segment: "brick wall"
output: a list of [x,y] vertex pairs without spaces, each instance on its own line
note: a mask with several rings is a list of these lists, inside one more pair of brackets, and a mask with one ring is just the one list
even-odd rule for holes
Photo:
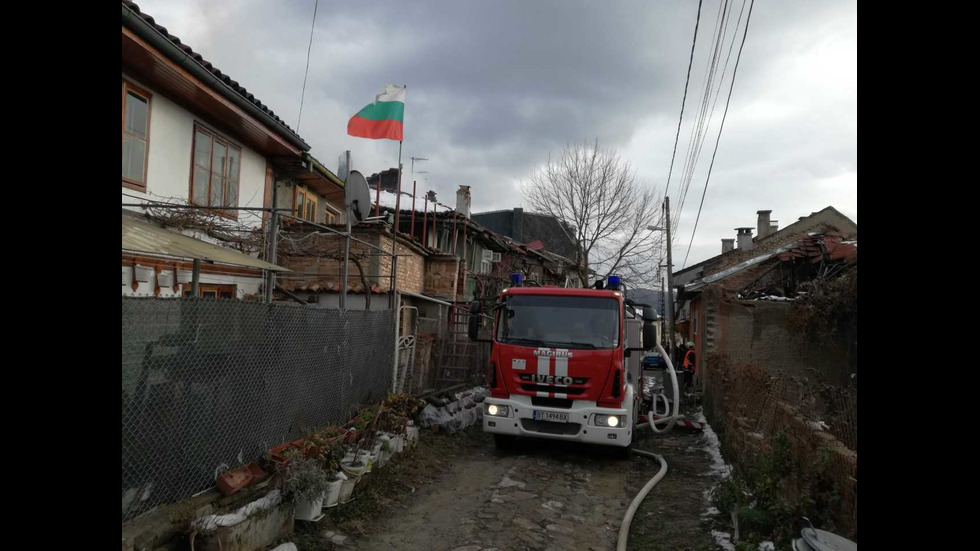
[[429,295],[453,299],[455,298],[458,262],[455,258],[449,257],[430,257],[425,265],[424,272],[424,293]]
[[[840,498],[838,502],[829,506],[827,518],[813,519],[816,525],[857,540],[857,422],[856,389],[820,385],[801,377],[774,376],[754,364],[731,362],[718,354],[709,354],[710,376],[705,384],[705,414],[722,439],[722,449],[727,461],[746,471],[750,467],[764,467],[763,458],[772,448],[776,434],[786,436],[793,465],[789,485],[781,487],[787,499],[793,502],[812,489],[810,485],[814,476],[825,476],[835,485]],[[817,421],[826,422],[830,429],[814,427]]]
[[[342,236],[325,234],[306,235],[297,232],[291,239],[280,240],[280,264],[297,273],[286,276],[281,284],[287,289],[310,288],[315,286],[339,289],[341,277],[344,240]],[[351,241],[350,255],[359,259],[369,285],[385,291],[390,287],[391,257],[371,247],[380,247],[385,252],[391,252],[392,241],[389,236],[380,234],[376,229],[354,230],[354,236],[361,241]],[[424,259],[418,251],[398,241],[395,253],[399,255],[397,285],[400,290],[422,293],[425,267]],[[357,290],[362,287],[359,269],[354,262],[350,262],[348,268],[348,284]],[[311,276],[299,278],[300,274]]]
[[789,328],[789,315],[793,304],[785,302],[751,301],[736,300],[733,293],[715,284],[707,286],[702,294],[701,304],[703,321],[699,319],[699,330],[704,329],[706,337],[704,352],[715,352],[725,356],[735,363],[751,363],[771,373],[802,376],[815,376],[829,383],[847,385],[850,379],[850,363],[844,343],[839,347],[830,347],[816,344],[804,335],[795,332]]
[[[422,255],[399,240],[396,244],[396,252],[398,256],[397,269],[397,289],[418,293],[422,293],[424,289],[424,273],[425,263]],[[391,257],[386,255],[378,258],[379,268],[379,273],[386,285],[391,274]],[[392,238],[383,234],[380,238],[380,247],[386,251],[392,251]]]

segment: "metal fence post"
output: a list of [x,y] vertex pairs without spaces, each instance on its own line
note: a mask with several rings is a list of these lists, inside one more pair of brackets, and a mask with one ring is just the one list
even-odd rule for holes
[[[269,256],[267,261],[273,264],[277,263],[277,245],[278,239],[279,217],[278,211],[273,210],[270,217]],[[265,301],[267,304],[272,302],[273,298],[273,291],[276,284],[276,274],[274,270],[269,270],[267,276],[265,295]]]
[[342,310],[346,309],[346,302],[348,282],[349,259],[350,247],[351,225],[351,214],[349,185],[351,168],[350,163],[350,150],[345,152],[346,158],[347,174],[345,175],[344,194],[346,233],[344,240],[344,253],[341,267],[342,271],[341,276],[341,290],[339,300],[339,308]]

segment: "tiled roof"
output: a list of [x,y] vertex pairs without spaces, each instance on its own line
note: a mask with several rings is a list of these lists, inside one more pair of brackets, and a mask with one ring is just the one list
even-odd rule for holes
[[236,81],[213,65],[190,47],[182,43],[179,38],[169,33],[166,28],[156,23],[153,17],[142,12],[136,3],[126,0],[122,0],[122,4],[134,12],[139,17],[165,36],[175,45],[200,64],[216,77],[228,85],[240,95],[277,121],[287,131],[302,141],[302,138],[271,110]]

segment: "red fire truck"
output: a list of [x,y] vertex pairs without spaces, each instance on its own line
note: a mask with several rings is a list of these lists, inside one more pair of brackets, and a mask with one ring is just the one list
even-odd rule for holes
[[494,434],[498,448],[510,448],[516,437],[549,438],[621,447],[627,453],[632,443],[634,427],[641,405],[640,363],[644,341],[652,348],[655,343],[655,312],[648,305],[634,305],[625,299],[617,278],[611,277],[606,289],[596,289],[514,286],[503,291],[491,310],[479,301],[471,305],[469,331],[470,340],[489,340],[477,338],[481,319],[493,318],[493,336],[488,378],[491,395],[484,402],[484,431]]

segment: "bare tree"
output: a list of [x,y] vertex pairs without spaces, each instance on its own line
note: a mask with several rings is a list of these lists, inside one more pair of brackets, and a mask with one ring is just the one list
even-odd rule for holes
[[567,145],[555,159],[550,156],[546,165],[531,176],[529,184],[524,187],[525,198],[532,210],[555,217],[573,242],[578,244],[575,261],[581,279],[587,286],[592,270],[599,277],[620,275],[635,287],[652,283],[656,278],[658,257],[662,240],[645,229],[650,225],[660,225],[660,198],[655,190],[638,182],[630,163],[613,151],[601,149],[597,139],[593,144]]

